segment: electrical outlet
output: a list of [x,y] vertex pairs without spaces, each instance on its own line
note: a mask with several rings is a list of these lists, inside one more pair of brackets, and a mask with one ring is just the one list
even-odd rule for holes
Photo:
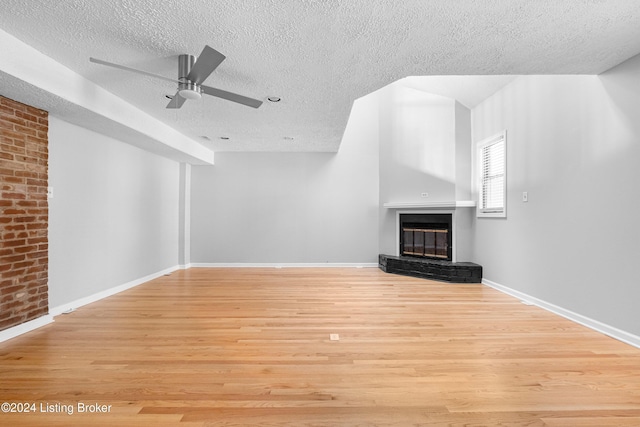
[[526,191],[522,193],[522,201],[524,202],[528,202],[528,191],[527,193]]
[[53,187],[49,186],[48,188],[47,186],[47,197],[48,199],[52,199],[53,197]]
[[421,198],[422,197],[424,198],[429,197],[429,193],[427,192],[422,192],[421,194]]

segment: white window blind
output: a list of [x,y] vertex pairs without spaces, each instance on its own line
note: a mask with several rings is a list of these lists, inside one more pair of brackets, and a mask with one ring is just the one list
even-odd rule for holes
[[486,139],[478,143],[479,173],[479,189],[478,216],[506,216],[506,131]]

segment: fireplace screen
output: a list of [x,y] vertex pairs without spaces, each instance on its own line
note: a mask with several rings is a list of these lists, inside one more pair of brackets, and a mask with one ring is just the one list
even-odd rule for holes
[[425,228],[403,227],[403,250],[402,255],[406,255],[435,258],[449,259],[449,241],[447,229],[433,228]]

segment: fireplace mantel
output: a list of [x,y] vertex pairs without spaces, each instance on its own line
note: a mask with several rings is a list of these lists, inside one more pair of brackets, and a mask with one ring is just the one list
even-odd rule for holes
[[390,209],[441,209],[472,208],[476,207],[476,201],[445,201],[443,202],[388,202],[383,204],[384,207]]

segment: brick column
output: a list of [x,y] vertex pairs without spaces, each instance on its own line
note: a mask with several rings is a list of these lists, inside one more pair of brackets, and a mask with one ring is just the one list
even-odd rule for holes
[[47,196],[48,174],[48,113],[43,111],[0,96],[0,331],[37,318],[48,313],[48,203]]

